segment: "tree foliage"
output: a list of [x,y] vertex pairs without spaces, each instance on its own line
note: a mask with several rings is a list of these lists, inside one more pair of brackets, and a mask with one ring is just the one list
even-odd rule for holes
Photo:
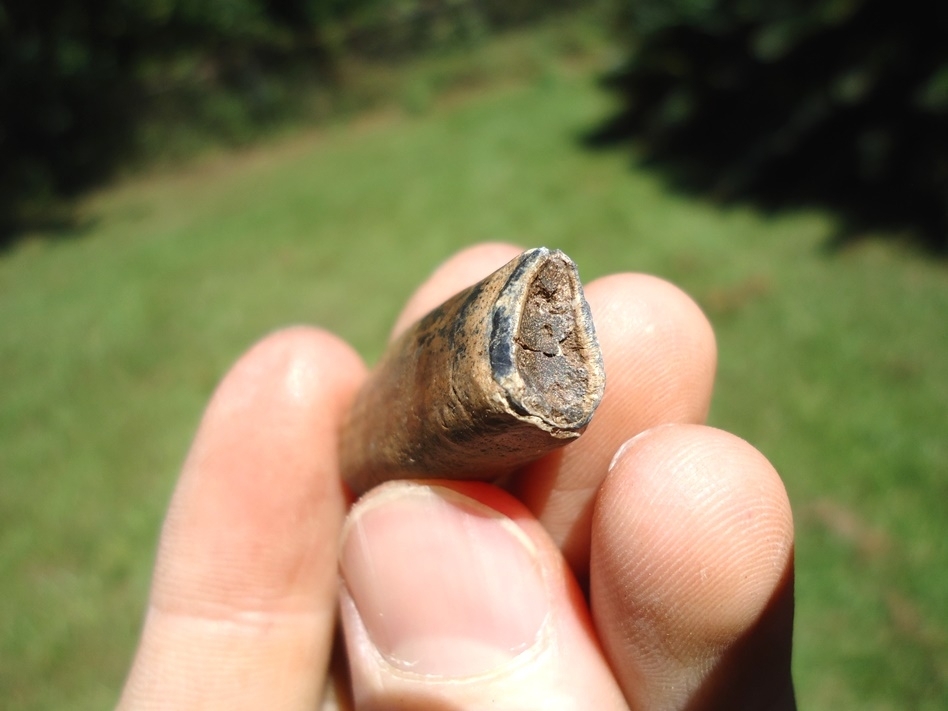
[[534,0],[353,0],[5,0],[0,3],[0,236],[24,222],[47,221],[58,198],[74,194],[109,175],[133,153],[144,120],[203,120],[222,136],[241,136],[241,127],[277,118],[293,99],[292,77],[306,76],[309,82],[333,82],[335,64],[348,55],[394,57],[527,21],[575,3],[568,0],[545,2]]
[[752,197],[776,205],[816,202],[842,208],[851,231],[876,226],[914,229],[938,248],[948,245],[948,38],[948,5],[911,0],[899,4],[876,0],[638,0],[625,7],[622,25],[633,48],[628,63],[607,81],[624,98],[623,109],[591,138],[599,144],[638,137],[649,159],[665,167],[684,184],[725,198]]

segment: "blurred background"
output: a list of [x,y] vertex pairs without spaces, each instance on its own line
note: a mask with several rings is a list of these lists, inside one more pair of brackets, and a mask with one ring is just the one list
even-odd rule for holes
[[138,635],[161,517],[204,403],[231,362],[265,333],[291,323],[317,324],[344,335],[372,362],[402,302],[436,265],[460,247],[487,239],[561,248],[575,259],[585,280],[616,271],[645,271],[676,282],[696,299],[716,327],[721,363],[710,422],[748,439],[774,462],[786,481],[798,525],[795,672],[801,709],[944,709],[948,703],[948,328],[948,6],[916,0],[593,0],[98,0],[0,1],[0,699],[13,709],[102,709],[114,705]]

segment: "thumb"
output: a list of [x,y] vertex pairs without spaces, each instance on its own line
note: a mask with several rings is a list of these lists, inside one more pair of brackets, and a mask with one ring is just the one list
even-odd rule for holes
[[357,708],[476,709],[574,708],[625,709],[626,705],[595,638],[584,601],[558,549],[523,506],[494,486],[466,483],[424,484],[402,481],[374,489],[353,508],[345,527],[341,553],[343,584],[342,613]]

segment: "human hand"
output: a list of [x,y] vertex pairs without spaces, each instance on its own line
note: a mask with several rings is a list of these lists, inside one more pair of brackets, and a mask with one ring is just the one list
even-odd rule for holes
[[[711,396],[716,355],[712,329],[694,303],[674,287],[651,277],[624,274],[597,280],[586,287],[608,373],[606,394],[591,425],[580,440],[518,472],[505,491],[491,485],[465,482],[392,482],[367,493],[351,510],[336,462],[338,432],[351,399],[366,375],[354,351],[331,334],[301,327],[276,333],[252,348],[225,377],[208,407],[182,473],[165,521],[142,638],[119,709],[317,709],[326,687],[339,600],[357,709],[793,709],[791,674],[793,525],[786,494],[777,473],[755,449],[731,435],[702,426]],[[439,269],[413,296],[395,327],[401,330],[447,297],[508,261],[519,250],[505,245],[482,245],[459,254]]]

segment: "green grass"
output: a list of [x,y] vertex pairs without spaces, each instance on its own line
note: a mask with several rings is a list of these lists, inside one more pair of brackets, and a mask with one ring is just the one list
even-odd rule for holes
[[[836,254],[824,249],[834,223],[816,211],[769,218],[749,208],[724,208],[674,194],[654,175],[632,167],[629,154],[584,152],[575,137],[609,113],[588,67],[539,61],[514,79],[441,98],[424,90],[438,73],[427,64],[409,71],[404,105],[235,155],[221,155],[182,170],[141,178],[92,197],[84,206],[89,225],[76,234],[32,235],[0,257],[0,699],[17,709],[102,709],[113,704],[136,640],[161,516],[204,402],[229,363],[262,334],[287,323],[316,323],[347,336],[369,359],[377,355],[400,302],[435,264],[461,246],[491,238],[563,248],[577,261],[585,279],[620,270],[648,271],[673,280],[695,296],[716,326],[720,349],[720,374],[711,421],[750,440],[776,463],[790,490],[798,527],[798,607],[795,669],[802,709],[936,709],[948,698],[948,352],[946,267],[888,240],[870,238]],[[510,40],[509,55],[547,56],[528,39]]]

